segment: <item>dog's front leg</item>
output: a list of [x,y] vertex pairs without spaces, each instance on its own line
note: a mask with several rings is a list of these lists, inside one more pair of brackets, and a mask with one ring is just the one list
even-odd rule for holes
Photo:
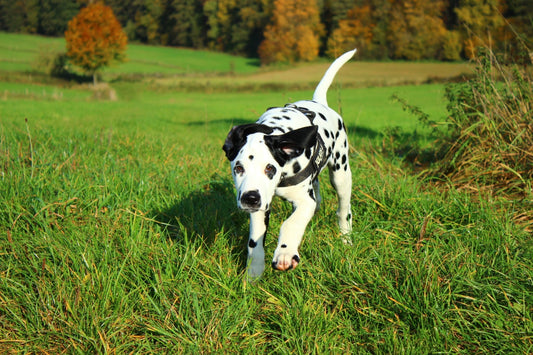
[[250,213],[250,234],[248,244],[248,276],[252,279],[258,278],[263,272],[265,267],[264,252],[264,242],[269,222],[269,217],[270,211],[259,211]]
[[307,225],[314,214],[317,203],[312,197],[305,193],[300,198],[292,201],[294,210],[291,216],[281,226],[278,244],[274,253],[274,257],[272,263],[272,268],[279,270],[289,270],[295,268],[298,264],[300,260],[298,249]]

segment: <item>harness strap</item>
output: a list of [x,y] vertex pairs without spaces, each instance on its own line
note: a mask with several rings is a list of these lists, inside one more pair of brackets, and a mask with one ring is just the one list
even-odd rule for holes
[[294,175],[289,177],[282,177],[280,182],[278,186],[283,187],[293,186],[298,184],[306,179],[310,176],[312,177],[312,181],[317,176],[325,164],[327,160],[326,148],[322,139],[319,134],[317,136],[317,142],[315,145],[315,150],[313,155],[311,158],[309,164],[305,168]]
[[[319,134],[317,134],[317,141],[314,148],[315,148],[313,155],[305,168],[294,175],[289,177],[282,177],[282,178],[278,186],[283,187],[293,186],[298,184],[311,176],[312,180],[316,178],[321,170],[327,162],[327,154],[324,142]],[[312,125],[315,117],[315,113],[305,108],[297,106],[293,104],[287,104],[285,107],[293,108],[303,113],[309,120]]]

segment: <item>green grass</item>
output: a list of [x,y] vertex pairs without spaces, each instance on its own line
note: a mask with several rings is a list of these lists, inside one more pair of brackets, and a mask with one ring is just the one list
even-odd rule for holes
[[[342,105],[355,149],[351,162],[354,173],[354,246],[348,247],[340,242],[334,217],[335,198],[325,177],[322,182],[325,204],[308,228],[301,250],[302,264],[289,274],[268,270],[256,285],[244,281],[247,216],[237,211],[228,166],[220,148],[230,125],[251,120],[267,105],[307,96],[307,91],[278,94],[180,94],[128,91],[124,83],[117,102],[99,102],[66,93],[61,100],[10,98],[0,101],[1,180],[0,193],[2,264],[0,271],[0,325],[3,336],[0,346],[3,351],[91,353],[208,352],[344,352],[395,353],[478,352],[529,353],[533,350],[531,236],[512,222],[512,211],[495,201],[475,201],[455,190],[442,194],[370,153],[357,153],[366,138],[358,126],[378,131],[390,122],[385,106],[397,109],[395,123],[401,122],[401,109],[388,104],[383,89],[342,91]],[[270,258],[275,246],[274,236],[291,207],[277,201],[266,248]],[[439,93],[442,88],[437,86],[396,88],[415,97],[423,91]],[[385,100],[378,112],[380,96]]]
[[[395,161],[375,153],[385,127],[400,125],[406,129],[420,129],[414,118],[389,99],[394,92],[438,118],[445,116],[442,85],[330,90],[331,107],[341,106],[349,132],[352,151],[354,229],[352,246],[345,246],[338,235],[335,213],[336,199],[325,174],[321,177],[324,205],[308,226],[300,252],[302,260],[298,268],[284,274],[268,269],[260,280],[252,285],[245,279],[247,216],[237,210],[229,166],[220,147],[231,125],[254,121],[267,107],[310,97],[312,91],[252,92],[229,93],[179,92],[139,83],[113,82],[118,101],[96,101],[88,85],[65,87],[33,82],[1,82],[0,87],[0,329],[0,353],[357,353],[400,354],[469,353],[528,354],[533,352],[533,241],[530,233],[514,221],[524,201],[506,202],[475,197],[458,190],[441,191],[402,170]],[[267,258],[271,258],[281,223],[291,212],[290,205],[276,199],[266,246]]]

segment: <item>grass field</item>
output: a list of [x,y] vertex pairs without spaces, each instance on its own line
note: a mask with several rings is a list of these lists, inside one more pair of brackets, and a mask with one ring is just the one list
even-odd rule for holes
[[[267,270],[261,280],[250,285],[245,279],[247,216],[236,209],[229,166],[220,147],[231,125],[253,121],[267,107],[310,97],[311,90],[269,90],[261,92],[173,91],[172,86],[148,81],[110,83],[117,100],[96,100],[90,87],[20,80],[27,74],[15,73],[0,63],[7,79],[0,83],[0,329],[0,353],[371,353],[415,354],[464,353],[528,354],[533,352],[533,241],[530,233],[513,219],[519,204],[472,196],[452,188],[440,190],[402,169],[394,158],[384,158],[377,150],[384,128],[398,124],[408,130],[419,129],[415,120],[389,99],[395,92],[439,119],[446,115],[442,84],[364,88],[332,88],[329,99],[332,107],[342,107],[352,146],[354,244],[348,247],[340,241],[335,219],[335,197],[324,173],[321,179],[324,204],[308,226],[300,252],[302,261],[297,269],[286,273]],[[277,231],[292,209],[288,204],[276,199],[266,245],[267,258],[272,256]]]

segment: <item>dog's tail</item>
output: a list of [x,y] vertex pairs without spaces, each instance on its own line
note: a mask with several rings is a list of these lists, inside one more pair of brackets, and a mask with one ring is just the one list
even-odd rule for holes
[[326,106],[327,106],[327,92],[335,76],[341,67],[353,57],[357,50],[355,49],[345,53],[336,59],[331,65],[328,69],[319,83],[316,88],[313,96],[313,100]]

